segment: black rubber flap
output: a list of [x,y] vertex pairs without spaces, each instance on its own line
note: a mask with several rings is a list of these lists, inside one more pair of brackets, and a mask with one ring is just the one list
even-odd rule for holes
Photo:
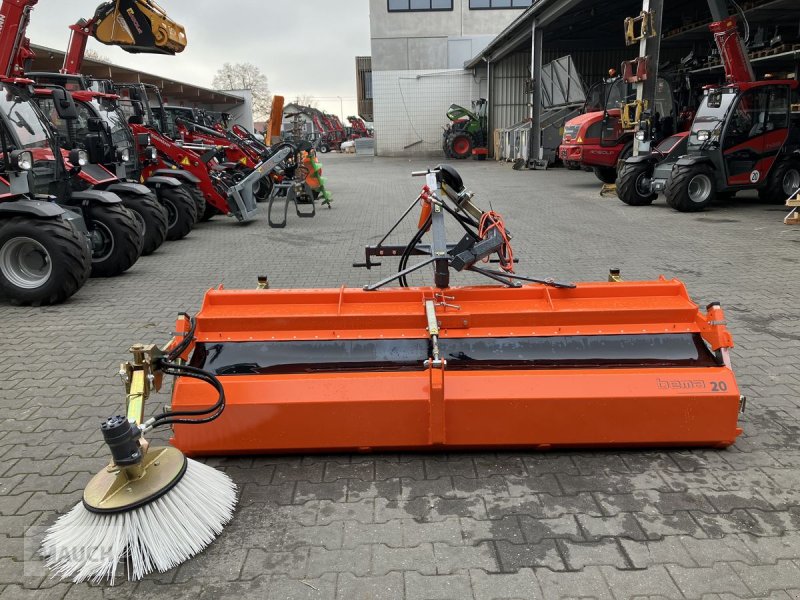
[[198,343],[189,364],[222,375],[281,373],[311,373],[320,372],[422,370],[424,361],[429,357],[429,341],[425,339],[381,339],[377,340],[342,340],[207,343]]
[[[482,338],[440,339],[441,354],[451,370],[510,369],[619,368],[646,366],[673,367],[712,367],[721,365],[699,334],[675,334]],[[385,371],[422,370],[426,359],[430,357],[430,341],[423,339],[382,339],[378,340],[348,340],[197,343],[190,365],[212,371],[218,375],[340,372],[345,371]]]
[[719,366],[719,363],[698,334],[659,334],[651,335],[575,336],[466,339],[441,339],[440,346],[442,357],[447,360],[447,369],[504,368],[544,368],[548,369],[567,368],[617,368],[647,366],[670,367],[704,367]]

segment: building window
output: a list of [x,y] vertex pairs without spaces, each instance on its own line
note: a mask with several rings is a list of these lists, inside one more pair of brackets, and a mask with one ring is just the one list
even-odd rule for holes
[[469,5],[470,9],[508,9],[527,8],[531,6],[533,0],[470,0]]
[[453,11],[453,0],[388,0],[388,8],[389,12],[433,11]]

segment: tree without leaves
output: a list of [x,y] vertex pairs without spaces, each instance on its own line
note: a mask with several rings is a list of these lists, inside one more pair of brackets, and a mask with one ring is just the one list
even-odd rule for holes
[[212,82],[212,87],[218,90],[250,90],[253,97],[253,111],[255,119],[267,119],[271,108],[272,96],[269,89],[267,78],[256,65],[249,63],[226,63],[216,73]]
[[318,108],[318,102],[313,96],[308,95],[304,95],[300,96],[296,96],[293,103],[300,106],[304,106],[314,108]]
[[98,51],[94,49],[89,49],[85,51],[84,58],[100,62],[106,63],[110,63],[110,59],[106,56],[102,54]]

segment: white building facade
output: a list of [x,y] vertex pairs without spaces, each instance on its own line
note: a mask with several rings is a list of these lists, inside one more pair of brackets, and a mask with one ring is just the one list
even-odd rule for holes
[[464,63],[477,54],[525,9],[531,5],[531,0],[370,0],[370,13],[372,68],[372,86],[376,140],[376,154],[383,156],[441,155],[442,130],[448,123],[445,113],[453,102],[469,108],[472,101],[486,96],[486,70],[480,68],[464,70]]

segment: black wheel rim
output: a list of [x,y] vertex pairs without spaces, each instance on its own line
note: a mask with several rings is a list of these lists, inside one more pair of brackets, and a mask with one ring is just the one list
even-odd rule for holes
[[114,235],[108,227],[103,223],[99,221],[92,221],[91,224],[90,236],[92,241],[92,262],[101,262],[108,259],[114,251],[115,245]]
[[167,210],[168,224],[168,228],[172,228],[177,225],[178,219],[178,212],[176,207],[172,201],[166,201],[164,204]]

